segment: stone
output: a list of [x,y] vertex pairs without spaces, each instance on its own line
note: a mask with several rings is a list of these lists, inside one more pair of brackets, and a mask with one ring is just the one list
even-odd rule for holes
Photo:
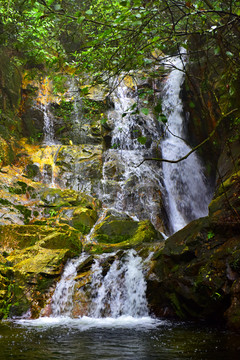
[[143,243],[150,243],[164,239],[161,234],[155,230],[153,226],[149,220],[145,220],[139,222],[132,219],[126,214],[111,210],[106,213],[105,218],[96,225],[94,230],[91,236],[90,243],[85,246],[85,250],[92,252],[109,252],[113,251],[118,248],[129,248],[134,247]]

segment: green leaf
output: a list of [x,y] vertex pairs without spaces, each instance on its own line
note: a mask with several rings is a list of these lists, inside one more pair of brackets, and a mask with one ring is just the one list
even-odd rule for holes
[[77,19],[77,23],[81,24],[83,21],[84,19],[85,21],[85,16],[81,16]]
[[100,121],[101,124],[103,125],[107,122],[107,118],[102,118]]
[[137,106],[137,103],[134,103],[130,108],[130,110],[134,110]]
[[83,93],[83,95],[87,95],[89,92],[89,88],[87,87],[83,87],[85,88],[81,88],[81,93]]
[[160,101],[154,108],[154,111],[157,113],[161,113],[162,111],[162,105]]
[[219,55],[220,51],[220,47],[219,46],[214,49],[214,53],[215,55]]
[[228,51],[226,51],[226,55],[229,57],[233,57],[234,56],[232,52]]
[[59,4],[55,4],[54,7],[55,10],[57,11],[61,10],[61,5]]
[[160,122],[165,123],[163,124],[167,123],[168,120],[167,119],[165,115],[163,114],[162,114],[158,116],[157,120]]
[[140,20],[136,20],[138,21],[135,21],[131,24],[134,26],[138,26],[142,25],[142,21]]
[[208,239],[208,240],[212,239],[215,235],[213,231],[209,231],[207,235]]
[[149,109],[147,108],[142,108],[141,111],[143,114],[148,115],[149,113]]
[[140,144],[145,145],[147,140],[147,138],[142,136],[143,137],[138,137],[137,139]]
[[146,64],[150,64],[154,61],[153,60],[148,58],[144,58],[144,63]]
[[88,15],[92,15],[93,13],[94,12],[90,9],[86,11],[87,16]]
[[192,101],[189,103],[189,107],[193,109],[194,107],[195,109],[195,105]]

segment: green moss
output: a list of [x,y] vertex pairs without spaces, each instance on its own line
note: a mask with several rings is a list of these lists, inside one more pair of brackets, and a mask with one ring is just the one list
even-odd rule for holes
[[95,223],[97,219],[97,212],[94,210],[80,206],[75,209],[73,213],[72,224],[73,227],[79,230],[84,234],[88,234]]
[[31,210],[30,210],[26,207],[22,205],[15,205],[14,207],[18,210],[19,210],[22,215],[23,213],[24,219],[24,224],[29,224],[29,222],[31,218],[32,214]]
[[139,222],[136,222],[130,219],[114,219],[114,216],[110,215],[111,216],[106,217],[103,222],[96,226],[95,231],[93,235],[93,240],[97,241],[101,243],[114,244],[121,244],[121,246],[129,246],[130,244],[133,246],[143,242],[150,242],[162,239],[161,235],[154,228],[152,224],[148,220]]
[[186,316],[183,310],[180,302],[176,294],[174,293],[169,293],[171,294],[167,294],[167,296],[171,302],[172,305],[176,314],[179,318],[184,319]]

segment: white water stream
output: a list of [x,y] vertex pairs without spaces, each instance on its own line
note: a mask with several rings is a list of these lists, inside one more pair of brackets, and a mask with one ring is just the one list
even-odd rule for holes
[[[167,193],[166,203],[167,205],[167,211],[170,221],[170,231],[173,233],[179,230],[192,220],[208,215],[208,205],[210,201],[210,195],[207,186],[201,162],[196,153],[192,153],[187,159],[175,164],[171,163],[163,162],[163,174],[165,186]],[[185,135],[183,129],[184,123],[182,102],[180,98],[180,94],[181,86],[184,80],[184,55],[181,57],[176,57],[169,62],[168,66],[173,67],[163,88],[162,95],[162,104],[163,112],[168,120],[167,124],[169,131],[167,131],[164,141],[161,144],[162,154],[163,158],[171,160],[176,160],[181,158],[192,150],[186,143],[184,139]]]
[[119,260],[117,259],[113,262],[108,272],[105,277],[102,274],[102,268],[101,263],[97,258],[92,268],[93,275],[91,288],[93,289],[93,301],[90,315],[97,318],[102,317],[106,314],[114,318],[121,316],[126,316],[139,317],[148,316],[148,310],[146,298],[146,282],[143,275],[142,259],[138,256],[134,250],[130,250],[125,255],[124,259]]
[[[144,322],[151,323],[149,317],[146,296],[146,283],[143,272],[143,261],[137,254],[135,250],[130,250],[125,252],[120,259],[116,257],[114,261],[110,264],[109,268],[106,274],[104,268],[104,261],[110,256],[106,254],[96,257],[91,269],[91,282],[89,286],[90,299],[91,303],[89,307],[89,311],[86,316],[99,322],[99,319],[106,319],[108,324],[109,318],[118,319],[123,325],[125,321],[128,321],[129,325],[137,319]],[[60,316],[68,317],[72,318],[74,288],[76,283],[77,269],[90,255],[83,254],[77,259],[70,260],[65,267],[64,273],[55,290],[51,303],[52,315],[51,317],[56,318]]]
[[43,113],[43,121],[44,119],[43,128],[43,133],[44,135],[43,144],[48,146],[55,145],[56,143],[54,139],[54,118],[49,109],[49,104],[47,103],[42,103],[40,106],[41,110]]
[[[123,79],[117,87],[115,82],[111,85],[114,89],[111,95],[111,99],[114,105],[114,109],[108,112],[109,125],[113,127],[112,136],[111,148],[104,152],[103,173],[103,178],[101,186],[98,191],[98,195],[105,205],[119,211],[123,211],[136,219],[150,219],[157,229],[162,226],[158,222],[161,217],[161,200],[158,193],[164,193],[161,170],[159,163],[145,162],[140,166],[138,165],[147,157],[151,157],[158,137],[159,126],[152,115],[135,114],[136,106],[138,101],[136,88],[131,89],[127,86]],[[146,145],[138,141],[144,137],[146,140]]]
[[51,306],[52,312],[52,316],[55,317],[63,315],[66,316],[70,316],[73,308],[73,304],[72,299],[74,290],[75,282],[75,278],[77,275],[77,269],[80,264],[89,256],[85,254],[81,254],[79,258],[75,259],[69,260],[65,267],[64,271],[60,280],[57,285],[53,296]]

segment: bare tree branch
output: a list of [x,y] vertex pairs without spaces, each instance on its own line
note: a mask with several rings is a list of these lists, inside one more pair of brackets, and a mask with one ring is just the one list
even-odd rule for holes
[[182,161],[186,159],[194,152],[201,147],[213,137],[218,127],[223,119],[230,115],[234,112],[238,110],[238,108],[236,108],[225,114],[222,116],[221,116],[212,132],[209,135],[209,136],[196,146],[189,151],[186,155],[176,160],[172,160],[161,158],[146,158],[135,167],[138,167],[144,163],[146,161],[150,161],[148,160],[154,161],[172,163],[177,163]]

